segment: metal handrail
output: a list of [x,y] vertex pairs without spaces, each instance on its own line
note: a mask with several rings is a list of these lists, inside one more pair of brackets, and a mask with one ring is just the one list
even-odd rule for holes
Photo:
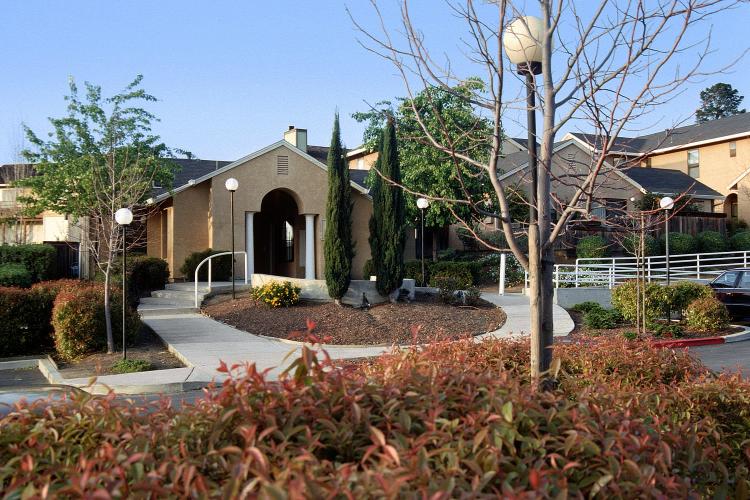
[[[198,293],[198,276],[200,268],[204,263],[208,262],[208,290],[211,291],[212,275],[212,265],[211,263],[213,258],[226,255],[233,255],[234,252],[228,251],[214,254],[207,257],[200,262],[196,268],[194,274],[194,299],[195,307],[199,308]],[[235,251],[234,254],[244,254],[244,284],[248,284],[248,257],[246,251]],[[231,276],[232,281],[234,281],[234,276]]]

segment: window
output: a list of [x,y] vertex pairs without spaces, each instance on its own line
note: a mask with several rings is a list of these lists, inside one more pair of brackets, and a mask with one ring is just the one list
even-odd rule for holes
[[606,220],[606,206],[596,201],[592,203],[591,215],[593,219],[594,218],[602,220]]
[[730,142],[729,145],[729,156],[732,157],[736,157],[736,142]]
[[281,227],[282,231],[281,237],[282,241],[280,258],[282,262],[292,262],[294,259],[294,230],[293,225],[289,221],[285,221]]
[[743,272],[741,276],[740,281],[738,285],[738,288],[750,288],[750,272]]
[[739,272],[731,271],[732,272],[727,272],[718,277],[713,283],[715,285],[722,288],[734,288]]
[[646,157],[645,166],[647,168],[652,168],[652,159],[653,158],[649,157],[647,159]]
[[289,156],[277,156],[277,175],[288,175],[289,171]]
[[698,178],[700,174],[699,167],[699,150],[690,150],[687,152],[688,174],[694,178]]

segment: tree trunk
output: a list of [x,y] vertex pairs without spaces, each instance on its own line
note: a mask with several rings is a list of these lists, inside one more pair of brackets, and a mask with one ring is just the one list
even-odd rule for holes
[[438,251],[438,234],[436,228],[432,228],[432,261],[436,263],[438,259],[437,255]]
[[539,237],[538,226],[535,224],[530,224],[528,230],[528,243],[529,247],[528,258],[530,320],[531,350],[531,357],[530,361],[531,369],[531,375],[533,380],[538,380],[541,374],[545,369],[543,364],[544,354],[543,356],[544,347],[543,343],[541,289],[541,256],[539,250]]
[[111,266],[108,262],[105,270],[104,293],[104,305],[105,321],[107,341],[107,353],[111,355],[114,351],[114,347],[111,315],[110,286]]

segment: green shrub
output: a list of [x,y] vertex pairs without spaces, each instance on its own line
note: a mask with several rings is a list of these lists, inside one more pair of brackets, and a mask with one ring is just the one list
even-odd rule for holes
[[431,280],[431,286],[438,288],[438,298],[444,303],[454,303],[456,296],[455,292],[463,288],[469,288],[467,287],[462,287],[461,284],[457,278],[450,276],[434,276]]
[[464,300],[466,304],[471,306],[475,306],[479,304],[481,299],[481,290],[477,287],[473,286],[468,288],[464,291]]
[[37,289],[7,288],[3,286],[0,290],[0,357],[35,354],[53,346],[52,328],[50,324],[53,296],[45,291]]
[[690,281],[681,281],[674,284],[669,287],[669,302],[671,311],[678,312],[683,315],[686,308],[696,299],[708,297],[713,297],[714,293],[711,287]]
[[723,252],[729,250],[729,244],[727,238],[720,233],[715,231],[705,231],[696,235],[695,239],[698,252],[708,253],[715,252]]
[[363,267],[363,279],[365,280],[369,280],[371,276],[375,276],[375,271],[372,259],[367,259],[364,264]]
[[16,263],[21,265],[30,272],[33,282],[50,279],[56,277],[56,265],[57,251],[53,246],[44,244],[25,244],[23,245],[0,245],[0,264]]
[[713,331],[725,329],[729,324],[730,318],[726,306],[714,297],[706,297],[697,299],[690,303],[685,312],[685,321],[688,326],[703,331]]
[[[167,261],[163,259],[140,254],[131,255],[129,254],[127,259],[129,296],[137,298],[150,295],[151,291],[164,289],[170,274]],[[122,279],[122,259],[118,258],[112,262],[110,270],[112,283],[121,283]],[[104,281],[100,271],[97,271],[96,281]]]
[[[92,352],[102,350],[106,345],[106,330],[104,310],[104,286],[98,282],[69,289],[60,289],[55,300],[52,315],[52,324],[54,328],[55,346],[60,357],[66,360],[71,360]],[[120,291],[116,289],[111,293],[111,313],[114,342],[121,345],[122,333],[122,324],[120,319],[122,314],[122,296]],[[134,309],[128,307],[126,311],[126,339],[129,343],[136,339],[140,330],[140,320]]]
[[605,257],[608,253],[608,245],[605,239],[600,236],[593,235],[581,238],[576,245],[576,254],[578,258],[598,258]]
[[607,329],[616,328],[622,317],[617,311],[600,308],[601,309],[593,309],[586,313],[584,315],[583,321],[586,326],[593,329]]
[[[421,261],[417,260],[413,260],[404,262],[404,278],[409,279],[414,279],[416,286],[423,286],[427,284],[427,280],[423,281],[422,274],[422,265]],[[425,260],[425,274],[429,277],[429,271],[431,262]]]
[[467,262],[439,261],[431,265],[428,275],[431,286],[435,287],[434,280],[437,277],[450,277],[455,279],[457,283],[457,289],[466,289],[474,284],[474,278],[473,269],[478,275],[481,269],[477,262]]
[[[642,256],[649,256],[660,255],[662,251],[661,243],[657,239],[650,235],[645,235],[644,239],[645,255]],[[623,238],[622,243],[623,250],[630,255],[636,255],[636,249],[640,244],[640,236],[636,234],[629,234]]]
[[220,390],[209,391],[194,405],[183,406],[82,395],[71,401],[24,403],[0,417],[3,494],[11,498],[46,496],[106,497],[217,497],[282,498],[287,491],[318,498],[480,498],[501,496],[523,498],[745,498],[747,489],[746,449],[750,430],[750,382],[740,376],[712,375],[688,354],[619,339],[554,346],[554,357],[560,364],[557,388],[542,392],[528,380],[529,343],[503,341],[434,343],[419,349],[400,351],[341,369],[307,348],[279,380],[269,380],[254,368],[232,370]]
[[626,340],[631,341],[635,340],[638,338],[638,334],[636,332],[630,331],[625,331],[627,332],[623,332],[623,336]]
[[731,237],[729,241],[731,249],[737,251],[750,251],[750,231],[744,230],[739,232],[738,232]]
[[570,308],[574,311],[582,313],[588,313],[594,311],[604,310],[604,308],[598,303],[591,301],[585,301],[587,302],[580,303],[573,306]]
[[670,324],[660,323],[654,323],[647,326],[655,337],[661,337],[682,338],[684,335],[684,330],[680,325],[671,323]]
[[[636,281],[628,281],[615,287],[612,291],[612,297],[611,299],[613,307],[629,322],[635,322],[637,318],[636,301]],[[646,303],[645,311],[646,321],[651,322],[664,314],[670,303],[669,300],[670,296],[669,291],[665,287],[653,282],[649,283],[645,284]]]
[[111,370],[115,373],[121,374],[124,373],[131,373],[147,371],[152,369],[151,363],[145,360],[129,359],[120,359],[112,365]]
[[33,281],[32,275],[22,264],[16,263],[8,263],[4,264],[0,264],[0,286],[7,287],[13,286],[18,287],[27,288],[31,286]]
[[250,293],[254,300],[261,302],[273,308],[282,307],[289,307],[299,303],[301,288],[292,284],[290,281],[278,282],[280,281],[271,281],[260,286],[252,288]]
[[[209,249],[189,254],[179,271],[184,275],[187,281],[194,281],[195,271],[196,267],[206,258],[212,255],[225,252],[225,250],[215,250]],[[225,281],[230,280],[232,259],[230,254],[212,259],[212,279],[215,281]],[[208,262],[201,267],[199,274],[199,281],[208,281]]]
[[[696,245],[696,240],[693,236],[684,233],[670,232],[669,235],[669,251],[671,255],[686,254],[696,253],[697,248]],[[666,239],[662,236],[662,246],[666,248]]]

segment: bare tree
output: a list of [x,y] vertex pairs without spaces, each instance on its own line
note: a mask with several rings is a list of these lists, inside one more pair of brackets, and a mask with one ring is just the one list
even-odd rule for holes
[[[523,21],[529,36],[541,47],[541,61],[526,61],[541,65],[541,81],[531,87],[536,95],[534,110],[541,116],[541,129],[536,136],[539,145],[536,169],[537,187],[531,202],[537,217],[528,221],[529,252],[527,256],[512,229],[506,190],[496,166],[502,155],[502,122],[514,108],[527,110],[524,84],[519,82],[504,53],[503,40],[510,22],[528,14],[520,11],[522,2],[506,1],[447,3],[454,15],[464,23],[468,35],[462,46],[466,64],[454,64],[447,56],[434,54],[412,18],[408,0],[401,0],[399,27],[388,26],[376,0],[371,0],[377,22],[372,27],[349,15],[361,35],[361,44],[368,50],[391,62],[401,77],[409,99],[427,87],[439,87],[448,92],[469,76],[481,75],[487,87],[463,97],[493,124],[487,141],[489,153],[480,157],[456,148],[447,131],[430,129],[420,122],[425,139],[435,148],[488,177],[498,203],[492,206],[466,192],[465,198],[444,201],[469,204],[477,216],[499,219],[509,248],[530,275],[531,373],[536,378],[548,370],[551,364],[554,246],[572,216],[589,217],[598,183],[617,138],[635,121],[643,121],[651,111],[677,94],[686,82],[706,74],[703,64],[710,51],[710,32],[704,22],[713,14],[739,4],[737,0],[602,0],[598,3],[567,0],[538,0],[542,28],[538,34]],[[552,163],[556,138],[564,128],[582,122],[597,138],[588,171],[575,180],[574,192],[569,198],[552,201]],[[460,76],[453,68],[468,66],[473,74]],[[558,203],[558,220],[553,222],[551,216],[553,203]],[[512,95],[513,87],[523,90]],[[472,225],[462,221],[469,231]]]

